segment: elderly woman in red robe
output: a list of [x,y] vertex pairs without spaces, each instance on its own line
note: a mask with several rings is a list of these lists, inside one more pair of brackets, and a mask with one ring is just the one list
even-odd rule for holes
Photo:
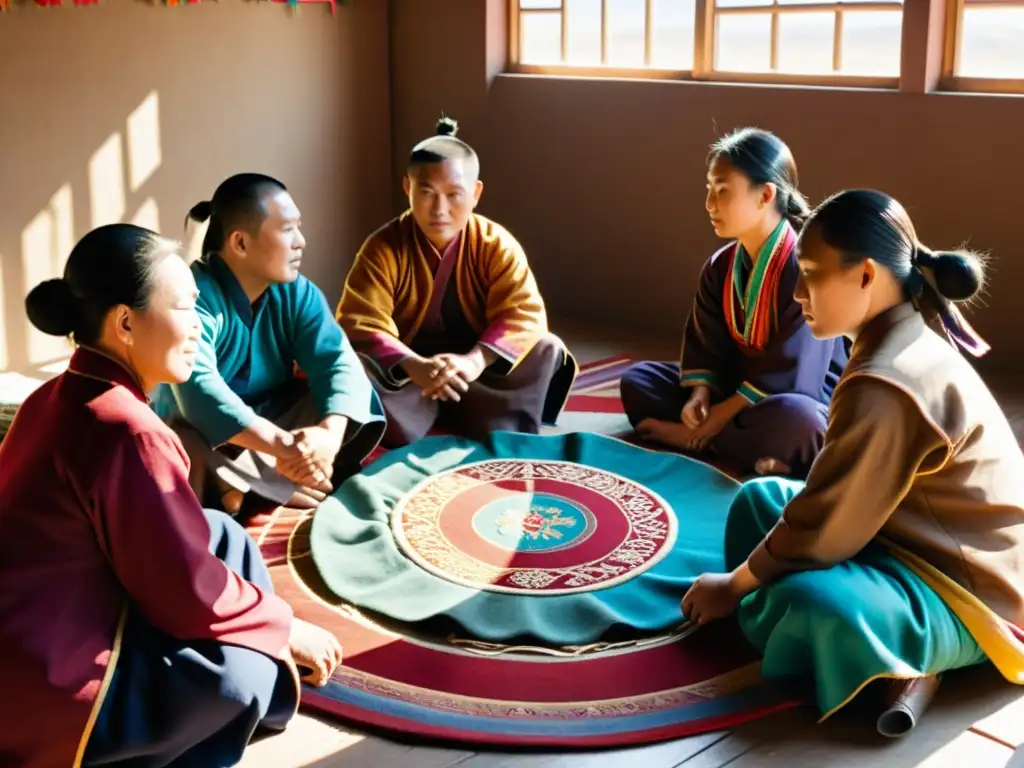
[[149,407],[146,393],[158,384],[183,381],[191,375],[200,327],[195,307],[197,286],[174,244],[143,228],[119,223],[91,231],[72,250],[63,278],[42,282],[26,298],[29,320],[44,333],[72,337],[78,346],[65,373],[43,385],[25,401],[0,449],[0,690],[0,766],[226,766],[236,764],[256,728],[282,729],[297,709],[300,667],[309,683],[325,684],[341,659],[341,646],[328,632],[295,619],[288,605],[275,595],[259,550],[239,525],[223,514],[203,510],[189,485],[186,456],[179,441]]

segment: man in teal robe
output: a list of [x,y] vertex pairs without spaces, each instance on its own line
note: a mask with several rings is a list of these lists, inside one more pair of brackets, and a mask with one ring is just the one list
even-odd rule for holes
[[189,213],[190,219],[211,221],[203,243],[203,257],[192,266],[199,290],[197,306],[202,322],[201,338],[195,339],[196,361],[192,378],[156,394],[154,408],[176,429],[191,460],[190,482],[201,499],[215,488],[228,511],[235,512],[244,498],[311,508],[357,467],[379,443],[385,427],[384,411],[351,344],[336,322],[321,290],[298,272],[305,241],[299,229],[299,211],[282,183],[258,174],[239,174],[222,183],[211,200],[197,204]]

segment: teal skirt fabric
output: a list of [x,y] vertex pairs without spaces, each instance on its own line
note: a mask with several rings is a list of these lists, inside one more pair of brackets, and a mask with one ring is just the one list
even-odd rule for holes
[[[874,677],[913,678],[984,662],[985,656],[963,624],[932,589],[881,545],[873,541],[853,559],[827,569],[793,572],[770,583],[743,599],[737,618],[747,639],[763,656],[762,675],[767,678],[800,678],[813,681],[821,714],[826,715],[843,705]],[[766,477],[743,484],[731,507],[726,527],[725,552],[729,570],[743,563],[780,517],[785,506],[803,487],[802,482]]]

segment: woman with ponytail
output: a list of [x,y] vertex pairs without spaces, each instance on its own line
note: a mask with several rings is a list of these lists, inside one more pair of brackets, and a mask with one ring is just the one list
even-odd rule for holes
[[253,540],[240,525],[223,513],[203,509],[188,483],[188,464],[178,438],[150,409],[146,394],[159,384],[185,381],[194,371],[202,325],[196,310],[198,287],[176,244],[133,224],[112,224],[88,232],[69,254],[63,277],[40,283],[25,298],[29,321],[45,334],[70,337],[77,346],[66,372],[39,387],[23,404],[0,448],[0,688],[9,693],[0,702],[0,766],[235,766],[257,726],[284,728],[298,706],[298,667],[306,668],[308,681],[324,685],[340,660],[341,647],[330,633],[294,618],[288,605],[274,594],[268,570]]
[[641,437],[682,450],[709,451],[739,471],[805,476],[822,443],[830,394],[847,357],[843,342],[816,340],[808,329],[793,294],[798,272],[794,249],[798,232],[810,209],[799,191],[796,164],[788,147],[772,133],[747,127],[724,137],[714,144],[709,157],[706,208],[716,235],[731,241],[708,260],[700,275],[697,293],[687,320],[680,363],[644,362],[633,367],[622,377],[621,392],[625,412]]
[[827,716],[851,700],[870,680],[885,679],[878,730],[895,736],[911,728],[936,688],[940,672],[990,660],[1009,681],[1024,683],[1024,456],[1000,407],[962,351],[978,356],[988,350],[955,305],[973,297],[983,285],[983,261],[965,251],[935,252],[922,245],[904,208],[890,196],[874,190],[850,190],[828,199],[810,218],[797,245],[801,276],[796,295],[811,331],[820,339],[845,336],[853,342],[850,361],[833,394],[825,443],[804,484],[771,477],[745,483],[729,511],[725,544],[729,574],[703,574],[682,600],[683,614],[699,624],[736,612],[748,640],[764,654],[762,673],[769,678],[807,677],[814,683],[821,714]]

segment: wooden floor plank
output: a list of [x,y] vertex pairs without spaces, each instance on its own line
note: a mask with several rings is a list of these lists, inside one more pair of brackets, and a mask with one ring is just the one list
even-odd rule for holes
[[1005,766],[1013,754],[1013,749],[969,731],[962,734],[917,764],[917,768],[950,768],[954,766],[977,766],[992,767]]
[[975,723],[972,730],[993,740],[998,741],[1014,749],[1024,743],[1024,692],[1022,692],[1000,709]]
[[728,734],[705,749],[683,760],[676,768],[718,768],[729,764],[756,747],[761,743],[760,738],[752,734],[734,731]]
[[[870,717],[852,710],[839,713],[824,723],[816,724],[816,713],[809,708],[788,711],[736,728],[736,736],[756,742],[756,746],[728,764],[732,768],[791,768],[827,765],[831,768],[857,768],[863,765],[898,768],[920,765],[945,749],[960,749],[947,746],[958,740],[975,743],[988,742],[999,749],[984,748],[988,753],[997,752],[1002,755],[1002,765],[1010,758],[1011,750],[978,734],[971,734],[980,740],[964,739],[963,735],[975,722],[998,711],[1020,695],[1020,689],[1009,684],[991,667],[980,667],[948,674],[933,705],[910,734],[894,741],[877,735]],[[992,763],[971,762],[975,766],[988,766]]]
[[317,761],[295,765],[294,768],[451,768],[462,765],[465,760],[473,756],[473,752],[460,750],[425,746],[410,746],[391,741],[377,735],[368,735],[366,739],[332,755],[325,756]]
[[365,739],[365,735],[358,730],[350,729],[337,721],[300,712],[292,721],[283,733],[260,739],[249,746],[238,768],[282,768],[307,765],[323,758],[340,754]]
[[702,751],[727,736],[727,732],[712,732],[667,742],[625,749],[616,749],[585,752],[537,753],[511,752],[506,753],[484,752],[457,764],[457,768],[603,768],[620,765],[625,766],[642,765],[646,768],[675,768],[689,757]]

